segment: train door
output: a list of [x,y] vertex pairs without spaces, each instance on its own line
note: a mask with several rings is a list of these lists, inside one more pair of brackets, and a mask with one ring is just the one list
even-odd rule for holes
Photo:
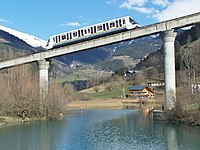
[[55,42],[58,43],[59,43],[61,39],[60,40],[60,36],[56,36],[55,38]]

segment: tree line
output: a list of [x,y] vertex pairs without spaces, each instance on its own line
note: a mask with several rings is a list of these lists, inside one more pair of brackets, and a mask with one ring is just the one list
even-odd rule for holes
[[1,69],[0,76],[0,115],[7,116],[13,116],[35,118],[41,118],[54,119],[59,117],[62,112],[63,114],[65,104],[69,102],[69,101],[73,99],[73,93],[74,91],[72,85],[67,85],[63,88],[56,80],[52,80],[49,85],[49,91],[45,98],[41,99],[40,91],[39,87],[38,72],[32,72],[31,65],[27,64],[25,65],[19,66],[2,70]]

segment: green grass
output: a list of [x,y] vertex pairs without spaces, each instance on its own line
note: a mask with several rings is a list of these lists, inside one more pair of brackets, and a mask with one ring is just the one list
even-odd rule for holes
[[68,82],[79,81],[87,80],[88,78],[86,76],[78,74],[79,73],[71,73],[73,74],[69,74],[67,77],[61,78],[59,80],[60,83]]
[[77,92],[76,96],[77,95],[79,97],[83,96],[84,94],[90,96],[90,97],[100,99],[100,98],[105,99],[111,98],[122,97],[122,89],[120,88],[121,89],[117,89],[110,91],[95,92],[91,93],[83,93]]
[[107,91],[92,93],[91,92],[91,96],[95,98],[110,98],[121,97],[122,95],[122,89],[116,89],[118,90]]

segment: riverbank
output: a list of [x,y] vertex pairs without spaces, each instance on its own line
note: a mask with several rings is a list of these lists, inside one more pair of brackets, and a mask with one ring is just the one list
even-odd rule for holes
[[[97,99],[85,101],[77,101],[77,100],[69,102],[64,108],[64,113],[67,113],[68,110],[72,110],[89,109],[144,109],[148,107],[160,108],[161,106],[161,100],[157,99],[130,99],[124,98],[126,99],[120,98],[116,98],[112,99]],[[37,121],[39,120],[36,118],[27,118],[24,120],[23,121],[21,117],[0,116],[0,127],[2,127],[17,124],[23,124],[24,122]]]
[[[67,113],[67,111],[72,110],[78,110],[83,109],[81,110],[92,109],[137,109],[146,110],[153,107],[155,109],[161,110],[162,106],[162,102],[161,98],[139,99],[115,98],[111,99],[96,99],[85,101],[79,101],[77,100],[69,102],[64,108],[64,113]],[[172,121],[174,120],[195,126],[200,126],[200,111],[193,111],[185,113],[181,115],[175,115],[173,111],[172,110],[170,117]],[[34,118],[27,118],[23,121],[21,117],[19,117],[0,116],[0,128],[3,127],[18,124],[22,124],[25,122],[37,121],[40,119]]]
[[28,118],[22,119],[22,117],[18,117],[6,116],[0,116],[0,128],[3,127],[15,125],[20,124],[24,124],[25,122],[29,122],[43,120],[40,118],[41,119],[35,118]]
[[88,109],[124,109],[128,108],[139,109],[143,109],[147,107],[153,107],[157,109],[160,109],[162,105],[162,101],[159,99],[130,99],[124,98],[126,99],[120,98],[116,98],[112,99],[97,99],[85,101],[73,101],[67,104],[65,108],[65,110],[71,110]]
[[21,121],[19,117],[14,117],[4,116],[0,116],[0,127],[6,126],[14,124],[17,124],[21,122]]

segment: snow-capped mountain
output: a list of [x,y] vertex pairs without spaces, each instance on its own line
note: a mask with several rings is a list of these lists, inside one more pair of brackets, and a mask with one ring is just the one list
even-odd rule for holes
[[17,37],[22,40],[25,41],[25,42],[33,47],[41,47],[45,48],[46,44],[46,41],[44,40],[42,40],[34,36],[30,35],[26,33],[24,33],[8,28],[1,25],[0,26],[0,30],[2,30],[9,33],[10,34],[16,37]]

